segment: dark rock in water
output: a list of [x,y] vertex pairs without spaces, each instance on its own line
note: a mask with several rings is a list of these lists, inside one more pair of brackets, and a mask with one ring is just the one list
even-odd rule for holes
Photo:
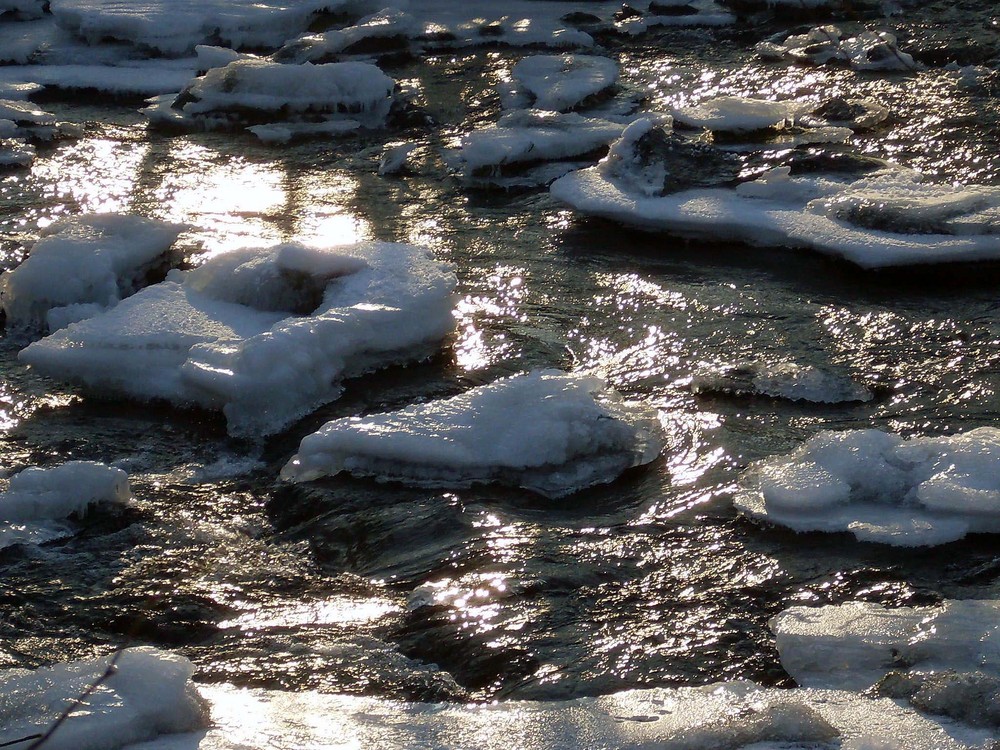
[[649,13],[661,16],[684,16],[695,15],[698,13],[698,9],[691,5],[687,4],[665,4],[654,2],[649,5]]
[[856,119],[867,111],[865,107],[859,103],[852,103],[841,97],[834,97],[823,102],[820,106],[813,110],[811,114],[815,116],[820,117],[832,122],[839,122],[852,121]]
[[485,37],[497,37],[502,36],[505,32],[503,25],[499,22],[492,22],[480,26],[478,30],[479,35]]
[[576,26],[587,26],[599,24],[603,21],[597,16],[589,13],[577,11],[562,16],[560,20],[565,23]]
[[632,18],[641,17],[643,14],[636,9],[626,4],[623,4],[622,8],[613,15],[613,19],[616,21],[623,21]]
[[918,710],[934,714],[947,716],[973,726],[986,727],[1000,727],[1000,680],[982,672],[890,672],[872,689],[877,695],[897,699],[906,699]]
[[660,193],[664,195],[696,187],[710,187],[730,185],[738,182],[742,165],[738,157],[703,141],[684,137],[660,128],[654,128],[635,142],[635,154],[643,165],[660,164],[664,170],[664,181]]
[[847,151],[838,151],[816,148],[811,148],[805,151],[797,150],[790,153],[784,161],[785,165],[790,166],[792,175],[824,173],[851,174],[860,176],[886,167],[887,163],[882,160]]

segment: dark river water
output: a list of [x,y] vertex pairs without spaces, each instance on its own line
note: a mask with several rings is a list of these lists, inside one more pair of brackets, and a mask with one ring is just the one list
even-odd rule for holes
[[[179,244],[191,262],[222,249],[294,239],[385,239],[425,244],[454,265],[459,278],[456,333],[431,361],[350,381],[342,398],[262,445],[229,440],[221,416],[161,405],[90,399],[27,371],[15,359],[20,342],[5,341],[0,352],[0,454],[4,471],[83,458],[112,462],[129,472],[136,501],[124,509],[94,511],[66,541],[0,549],[0,667],[31,666],[105,653],[111,644],[148,643],[178,650],[197,664],[197,681],[422,699],[564,698],[642,686],[692,685],[739,677],[777,686],[793,684],[780,665],[766,621],[787,606],[865,600],[897,605],[1000,596],[995,540],[984,535],[925,551],[859,543],[847,535],[800,534],[751,524],[732,509],[732,489],[749,461],[792,449],[820,430],[871,426],[912,436],[951,433],[997,423],[1000,398],[1000,309],[997,266],[886,273],[865,272],[808,253],[690,242],[581,219],[542,191],[472,192],[446,173],[438,153],[465,132],[496,121],[500,106],[493,86],[524,52],[485,48],[385,66],[388,74],[410,86],[435,125],[271,148],[241,134],[166,134],[148,131],[135,102],[52,96],[41,106],[85,127],[84,137],[43,150],[32,168],[0,175],[0,251],[11,268],[46,222],[84,211],[124,211],[190,223]],[[608,485],[555,501],[504,488],[437,491],[342,478],[284,487],[276,476],[303,436],[331,418],[399,408],[538,367],[601,367],[618,391],[661,409],[668,443],[661,459]],[[606,44],[629,85],[645,92],[651,109],[727,94],[786,98],[834,93],[875,98],[891,110],[887,126],[855,140],[857,150],[919,169],[939,181],[1000,183],[1000,99],[991,78],[969,87],[939,64],[919,73],[879,74],[761,62],[752,45],[793,22],[715,30],[666,30]],[[687,381],[699,370],[746,360],[793,361],[850,374],[878,394],[867,404],[824,405],[692,393]],[[910,5],[881,24],[898,30],[901,45],[996,67],[999,14],[985,2]],[[417,141],[415,175],[381,178],[375,171],[385,143]]]

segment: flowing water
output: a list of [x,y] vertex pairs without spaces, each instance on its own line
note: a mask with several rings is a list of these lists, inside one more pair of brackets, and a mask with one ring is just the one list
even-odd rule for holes
[[[247,135],[150,133],[134,102],[56,98],[43,104],[62,119],[87,123],[84,137],[43,151],[32,168],[0,176],[0,252],[10,268],[46,223],[84,211],[127,211],[191,224],[180,244],[190,263],[228,248],[290,240],[342,242],[369,238],[423,243],[454,264],[459,278],[456,334],[433,360],[350,381],[344,397],[262,445],[229,440],[220,416],[161,405],[85,398],[18,365],[14,340],[0,350],[0,454],[4,471],[83,458],[112,462],[129,471],[136,501],[129,508],[93,511],[70,540],[0,550],[0,668],[88,657],[123,643],[149,643],[177,650],[197,663],[199,681],[421,699],[563,698],[641,686],[691,685],[736,678],[787,686],[766,621],[787,606],[861,600],[900,605],[999,595],[995,542],[983,536],[924,551],[862,544],[845,535],[797,534],[741,520],[730,503],[739,472],[752,460],[791,450],[819,430],[876,427],[911,435],[951,433],[997,423],[1000,396],[1000,313],[995,266],[904,273],[868,273],[806,253],[684,241],[580,219],[544,191],[472,192],[445,174],[437,151],[471,128],[495,121],[500,109],[493,85],[507,76],[520,51],[476,50],[386,66],[389,74],[409,87],[437,125],[280,147],[264,147]],[[660,408],[668,440],[662,459],[611,484],[553,502],[519,491],[485,488],[446,492],[341,478],[283,487],[276,474],[303,436],[330,418],[399,408],[537,367],[601,368],[622,393]],[[786,97],[835,93],[879,99],[892,113],[888,127],[857,140],[858,150],[920,169],[937,181],[1000,183],[1000,100],[989,86],[968,88],[940,68],[917,74],[872,74],[761,63],[750,49],[775,28],[664,31],[609,47],[629,84],[645,90],[652,109],[728,94]],[[872,402],[834,406],[693,394],[687,382],[701,368],[746,360],[787,361],[837,368],[877,391]],[[996,44],[998,19],[987,3],[909,8],[891,22],[917,42],[937,39],[935,20],[957,12],[986,43]],[[375,170],[384,143],[415,139],[421,147],[412,177],[379,177]]]

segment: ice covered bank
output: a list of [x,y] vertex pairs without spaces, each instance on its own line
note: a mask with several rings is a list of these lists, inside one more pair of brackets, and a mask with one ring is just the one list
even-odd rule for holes
[[282,142],[297,134],[337,134],[365,127],[382,127],[394,102],[395,82],[374,65],[358,62],[320,64],[304,63],[299,65],[275,63],[257,59],[239,59],[196,78],[179,94],[156,97],[144,111],[152,123],[198,129],[223,129],[248,128],[264,140]]
[[746,362],[740,364],[699,372],[691,378],[691,390],[696,393],[720,393],[741,396],[763,396],[816,403],[864,402],[873,399],[873,393],[846,376],[813,366],[784,362],[771,365],[763,362]]
[[0,297],[8,331],[23,332],[54,330],[106,310],[147,284],[152,277],[165,275],[169,264],[170,249],[185,226],[136,216],[113,214],[95,214],[68,218],[49,226],[20,265],[0,277]]
[[743,242],[750,245],[806,248],[846,259],[865,268],[1000,259],[1000,189],[990,186],[956,186],[926,183],[914,172],[887,169],[856,180],[841,174],[806,173],[794,176],[789,166],[775,167],[754,180],[740,182],[739,168],[730,154],[703,144],[687,142],[644,119],[628,127],[603,161],[595,167],[565,175],[551,185],[551,194],[581,212],[640,228],[707,240]]
[[1000,727],[1000,600],[946,600],[941,606],[887,609],[873,603],[857,602],[815,608],[795,607],[778,614],[770,623],[783,666],[801,686],[855,690],[875,689],[869,691],[889,697],[907,699],[915,708],[934,714],[950,716],[972,725]]
[[31,467],[10,478],[8,490],[0,494],[0,548],[19,543],[38,543],[66,536],[71,531],[64,520],[75,514],[84,514],[91,506],[103,503],[125,503],[131,498],[128,475],[121,469],[90,461],[72,461],[50,469]]
[[[170,733],[191,732],[208,724],[203,701],[190,681],[195,667],[185,658],[148,647],[128,648],[114,656],[57,665],[32,671],[20,669],[0,671],[0,745],[6,746],[20,739],[46,732],[60,714],[106,673],[113,658],[112,671],[42,746],[46,750],[112,750]],[[10,745],[14,747],[29,747],[31,742]]]
[[520,750],[575,750],[598,748],[621,750],[751,750],[807,749],[848,750],[987,750],[995,734],[950,721],[928,718],[886,699],[868,699],[843,691],[764,689],[746,681],[691,688],[640,690],[569,701],[503,702],[475,706],[411,703],[307,692],[289,693],[206,685],[199,688],[209,703],[214,726],[205,733],[164,737],[129,750],[235,750],[266,747],[276,750],[329,747],[353,747],[386,750],[489,750],[506,746]]
[[823,431],[787,455],[764,459],[750,466],[741,479],[743,487],[736,497],[736,506],[751,516],[800,531],[850,532],[860,540],[903,546],[938,545],[959,539],[970,533],[1000,533],[1000,429],[985,426],[959,435],[905,439],[876,430]]
[[627,469],[654,461],[662,447],[657,413],[639,404],[625,401],[599,377],[548,370],[515,376],[473,389],[450,399],[411,406],[397,412],[331,421],[301,441],[298,453],[283,467],[282,478],[294,481],[306,481],[343,472],[420,486],[465,487],[478,483],[497,483],[523,487],[549,497],[560,497],[592,485],[610,482]]
[[73,324],[25,348],[19,356],[27,364],[54,377],[76,383],[95,394],[123,394],[140,399],[165,399],[174,403],[223,410],[233,435],[256,436],[271,434],[339,395],[341,379],[427,355],[453,327],[452,292],[457,280],[447,265],[434,260],[426,249],[404,244],[375,242],[334,248],[311,248],[296,244],[228,252],[187,273],[172,272],[166,281],[144,289],[103,314]]

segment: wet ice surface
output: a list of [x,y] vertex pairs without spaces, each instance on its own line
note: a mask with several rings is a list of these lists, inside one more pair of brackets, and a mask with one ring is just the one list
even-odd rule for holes
[[[580,219],[540,191],[474,195],[448,178],[438,150],[499,119],[498,82],[508,79],[523,50],[458,50],[385,67],[439,123],[271,148],[247,134],[148,134],[136,101],[95,106],[70,98],[42,102],[60,121],[87,123],[81,139],[39,148],[32,168],[0,175],[0,249],[5,267],[15,266],[49,221],[89,211],[125,211],[193,226],[177,243],[194,264],[227,249],[299,241],[382,239],[424,244],[458,270],[457,334],[431,361],[348,382],[344,396],[258,449],[226,438],[224,419],[207,413],[80,397],[18,365],[12,341],[1,352],[0,442],[6,472],[82,458],[112,463],[130,473],[133,503],[93,510],[62,542],[2,550],[0,662],[13,667],[92,657],[129,639],[174,650],[194,661],[197,682],[426,701],[478,699],[566,699],[636,687],[689,686],[745,677],[770,686],[790,686],[766,622],[787,607],[862,600],[897,606],[997,596],[995,539],[983,535],[920,553],[862,544],[843,534],[802,534],[749,524],[730,505],[739,474],[753,460],[789,453],[822,429],[875,428],[907,436],[952,434],[996,423],[1000,328],[992,267],[917,275],[865,274],[813,256],[643,234]],[[339,477],[300,487],[278,485],[276,475],[303,437],[330,419],[389,411],[456,394],[518,372],[544,367],[604,369],[617,391],[663,411],[668,442],[661,460],[610,485],[555,503],[512,489],[425,490]],[[626,84],[651,85],[649,108],[664,112],[723,96],[819,100],[819,92],[877,101],[893,114],[885,127],[852,140],[861,152],[922,169],[934,180],[998,184],[997,105],[990,87],[936,66],[908,77],[764,64],[752,52],[757,33],[665,30],[609,48]],[[750,361],[789,362],[835,371],[877,394],[872,401],[825,405],[690,391],[693,374]],[[375,172],[386,144],[413,143],[406,177],[379,177]],[[155,93],[180,91],[194,68],[167,73],[177,81]]]

